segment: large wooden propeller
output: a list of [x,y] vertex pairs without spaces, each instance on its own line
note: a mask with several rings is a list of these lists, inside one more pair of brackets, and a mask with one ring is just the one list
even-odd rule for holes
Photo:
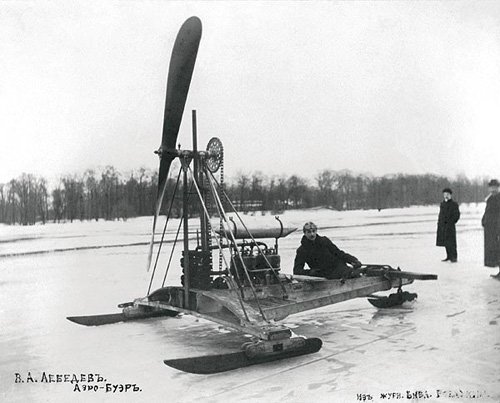
[[149,270],[151,264],[156,224],[160,211],[165,193],[168,175],[172,162],[177,155],[175,149],[179,130],[195,63],[202,31],[201,20],[196,17],[191,17],[184,22],[180,29],[175,41],[171,56],[168,75],[162,137],[161,145],[157,153],[160,157],[160,161],[157,196],[154,213],[152,233],[148,257],[147,270]]

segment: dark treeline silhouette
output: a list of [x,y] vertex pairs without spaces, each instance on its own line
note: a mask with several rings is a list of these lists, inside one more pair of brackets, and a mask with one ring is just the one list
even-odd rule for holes
[[[461,203],[477,203],[484,200],[487,178],[469,179],[463,175],[452,179],[431,174],[419,175],[400,174],[377,177],[345,171],[324,170],[319,172],[312,181],[296,175],[287,176],[265,176],[262,172],[240,173],[231,181],[226,181],[224,188],[237,209],[243,212],[261,210],[277,213],[292,208],[308,208],[321,206],[338,210],[367,209],[379,209],[438,204],[441,200],[441,190],[445,187],[452,187],[454,199]],[[157,174],[143,168],[124,176],[113,167],[109,166],[98,173],[89,169],[82,175],[68,175],[61,177],[56,185],[49,191],[46,178],[25,173],[5,184],[0,184],[0,223],[29,225],[39,222],[71,222],[75,220],[111,220],[152,215],[157,191]],[[182,210],[182,184],[179,184],[177,195],[164,209],[171,207],[173,216],[178,217]],[[167,195],[173,195],[177,180],[176,176],[168,180]]]
[[487,182],[487,178],[476,178],[471,180],[464,176],[459,176],[454,179],[430,174],[420,175],[397,174],[378,177],[354,173],[348,170],[336,171],[326,169],[319,172],[312,182],[296,175],[288,176],[266,177],[259,172],[249,175],[240,173],[232,184],[227,187],[231,198],[241,210],[260,209],[274,211],[280,211],[292,208],[308,208],[321,206],[338,210],[369,209],[380,209],[402,207],[408,207],[412,205],[428,205],[439,204],[442,200],[441,192],[444,187],[451,187],[454,191],[454,199],[461,203],[476,203],[484,201]]

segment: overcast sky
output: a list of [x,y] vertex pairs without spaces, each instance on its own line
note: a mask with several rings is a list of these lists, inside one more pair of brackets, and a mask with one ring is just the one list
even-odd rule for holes
[[203,33],[179,138],[182,148],[191,148],[191,109],[197,109],[199,142],[202,147],[215,135],[224,143],[226,173],[260,171],[266,174],[298,174],[312,179],[320,169],[344,169],[377,175],[392,173],[433,173],[452,177],[458,174],[500,176],[500,1],[388,2],[205,2],[115,1],[84,2],[2,1],[0,5],[0,183],[27,172],[53,179],[65,174],[111,165],[123,172],[143,166],[156,169],[158,162],[153,152],[160,144],[168,63],[175,37],[184,20],[195,14],[202,20]]

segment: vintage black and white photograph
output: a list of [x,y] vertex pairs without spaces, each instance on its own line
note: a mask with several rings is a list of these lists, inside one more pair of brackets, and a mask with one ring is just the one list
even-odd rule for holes
[[0,1],[0,402],[248,402],[269,403],[500,402],[500,2],[496,1],[103,1]]

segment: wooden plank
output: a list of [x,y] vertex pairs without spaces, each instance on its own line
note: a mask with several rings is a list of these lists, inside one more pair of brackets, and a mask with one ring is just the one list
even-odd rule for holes
[[290,295],[290,299],[284,304],[272,308],[268,308],[264,310],[267,317],[276,320],[280,320],[285,318],[289,315],[341,302],[355,298],[366,296],[378,291],[388,290],[392,288],[392,283],[388,280],[378,280],[377,282],[367,283],[362,286],[352,287],[348,287],[343,291],[339,290],[317,293],[305,292],[300,295]]
[[[410,284],[414,280],[406,279],[391,280],[381,277],[367,277],[363,278],[349,279],[343,283],[339,280],[306,281],[299,284],[301,288],[294,287],[294,284],[288,285],[289,289],[289,298],[285,300],[273,297],[264,298],[259,300],[266,316],[269,319],[280,320],[292,314],[325,306],[345,301],[354,298],[365,297],[373,293],[386,290],[403,285]],[[256,300],[247,300],[244,304],[256,307]]]
[[389,271],[386,275],[391,278],[399,278],[417,280],[437,280],[438,276],[435,274],[420,273],[403,271]]

